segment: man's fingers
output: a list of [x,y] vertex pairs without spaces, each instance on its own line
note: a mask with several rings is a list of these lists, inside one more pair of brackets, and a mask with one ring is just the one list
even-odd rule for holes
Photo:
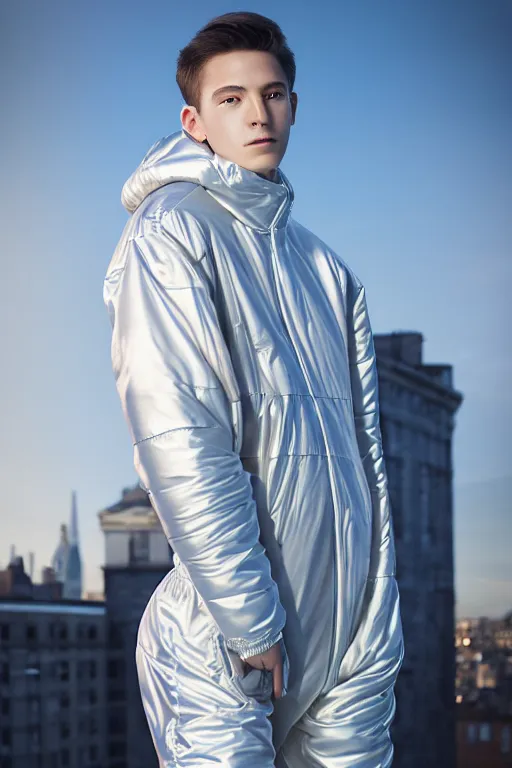
[[283,668],[282,661],[278,661],[273,669],[273,690],[275,698],[281,698],[282,694],[283,682]]

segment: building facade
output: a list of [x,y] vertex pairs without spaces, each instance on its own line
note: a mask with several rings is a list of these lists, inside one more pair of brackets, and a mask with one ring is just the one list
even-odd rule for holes
[[384,453],[388,473],[397,555],[397,577],[400,590],[405,646],[405,658],[396,686],[397,709],[392,731],[395,748],[394,768],[454,768],[456,759],[454,613],[453,509],[452,504],[452,440],[456,412],[463,399],[453,387],[451,366],[423,364],[421,333],[375,334],[379,379],[379,391]]
[[106,626],[104,605],[60,600],[44,601],[3,596],[0,600],[0,764],[2,768],[104,768],[106,755]]
[[106,768],[157,768],[158,764],[142,704],[135,663],[136,637],[141,616],[156,586],[173,566],[171,550],[147,495],[139,486],[123,490],[121,501],[99,513],[101,527],[105,538],[104,586],[108,637],[107,694],[109,712],[108,725],[108,746]]
[[457,730],[457,768],[512,768],[512,715],[500,714],[493,710],[479,709],[462,705],[458,707]]

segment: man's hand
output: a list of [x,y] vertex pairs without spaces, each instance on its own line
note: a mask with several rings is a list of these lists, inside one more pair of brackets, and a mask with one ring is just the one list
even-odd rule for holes
[[281,698],[283,686],[283,662],[280,644],[276,643],[264,653],[245,658],[246,663],[253,668],[272,671],[273,675],[273,691],[275,698]]

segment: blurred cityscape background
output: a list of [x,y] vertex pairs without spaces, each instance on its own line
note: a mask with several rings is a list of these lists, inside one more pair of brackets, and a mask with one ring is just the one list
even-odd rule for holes
[[268,15],[280,23],[297,57],[299,109],[283,168],[295,188],[294,215],[338,251],[366,285],[378,357],[383,438],[392,500],[406,655],[396,688],[397,710],[393,730],[396,768],[489,768],[512,765],[512,541],[510,440],[512,385],[510,344],[512,247],[512,6],[508,0],[377,0],[298,7],[296,3],[248,2],[242,6],[199,0],[191,7],[162,0],[153,3],[7,0],[0,5],[0,90],[4,109],[0,132],[3,300],[0,304],[2,346],[0,467],[0,768],[157,768],[140,700],[133,654],[138,623],[151,592],[172,566],[172,553],[152,509],[133,472],[131,446],[114,385],[109,354],[110,328],[101,297],[103,276],[127,217],[119,202],[121,186],[155,139],[177,130],[181,98],[174,83],[176,53],[210,17],[241,7]]

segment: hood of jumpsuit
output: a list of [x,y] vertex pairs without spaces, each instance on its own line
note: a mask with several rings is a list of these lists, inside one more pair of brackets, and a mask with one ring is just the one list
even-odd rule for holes
[[151,192],[173,182],[188,182],[202,186],[226,209],[239,220],[252,229],[263,231],[286,226],[294,199],[292,187],[282,171],[276,168],[275,180],[269,180],[213,153],[207,145],[197,142],[186,131],[179,131],[159,140],[151,147],[138,167],[126,182],[122,190],[121,200],[128,212],[133,213]]

